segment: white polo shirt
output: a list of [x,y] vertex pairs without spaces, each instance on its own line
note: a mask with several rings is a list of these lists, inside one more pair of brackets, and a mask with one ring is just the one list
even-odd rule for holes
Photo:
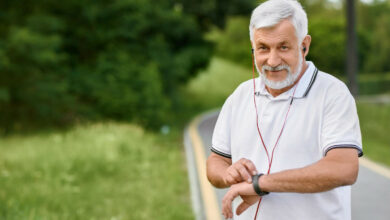
[[[284,130],[275,149],[271,173],[289,169],[300,168],[314,163],[323,158],[329,150],[336,148],[356,148],[360,157],[363,154],[359,122],[354,99],[343,82],[328,74],[317,70],[312,62],[308,62],[308,67],[298,84]],[[231,157],[233,163],[242,158],[246,158],[252,161],[260,173],[266,173],[268,169],[268,160],[257,130],[255,108],[253,98],[253,80],[248,80],[240,85],[228,98],[222,108],[213,133],[211,151],[225,157]],[[258,216],[262,220],[290,220],[335,219],[344,220],[351,219],[351,203],[350,186],[343,186],[326,192],[305,194],[297,193],[271,193],[263,198]],[[270,155],[280,132],[295,86],[288,91],[276,97],[269,94],[259,76],[256,80],[256,97],[259,119],[259,125],[265,144]],[[234,219],[254,219],[257,203],[239,216],[235,216]],[[239,201],[234,200],[234,214]]]

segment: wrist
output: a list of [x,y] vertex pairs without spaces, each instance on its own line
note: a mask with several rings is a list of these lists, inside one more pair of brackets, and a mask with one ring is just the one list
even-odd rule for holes
[[260,196],[263,196],[269,194],[269,192],[265,191],[260,184],[261,184],[260,180],[261,180],[264,175],[265,174],[258,174],[253,176],[252,177],[252,183],[254,191]]
[[267,181],[268,175],[265,174],[263,175],[262,176],[258,178],[259,185],[261,186],[262,191],[270,192],[270,190],[267,184]]

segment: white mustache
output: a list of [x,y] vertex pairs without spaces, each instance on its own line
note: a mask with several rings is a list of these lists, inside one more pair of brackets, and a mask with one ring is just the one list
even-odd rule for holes
[[264,65],[262,68],[262,72],[266,71],[264,70],[273,71],[278,71],[285,70],[290,71],[290,67],[287,65],[280,65],[275,67],[267,66],[269,65]]

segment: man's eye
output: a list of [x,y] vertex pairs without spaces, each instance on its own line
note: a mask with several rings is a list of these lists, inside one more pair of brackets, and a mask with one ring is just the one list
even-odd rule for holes
[[281,46],[281,49],[284,50],[288,50],[288,47],[286,46]]
[[263,50],[267,50],[267,48],[265,46],[262,46],[258,47],[258,50],[265,51]]

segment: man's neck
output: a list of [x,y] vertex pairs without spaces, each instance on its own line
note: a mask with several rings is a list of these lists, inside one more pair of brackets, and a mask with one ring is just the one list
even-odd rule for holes
[[300,74],[296,81],[291,85],[287,87],[280,89],[273,89],[266,86],[265,87],[270,94],[274,97],[276,97],[292,88],[293,87],[297,84],[305,72],[308,67],[308,64],[304,61],[302,65],[303,65],[301,73],[298,74]]

